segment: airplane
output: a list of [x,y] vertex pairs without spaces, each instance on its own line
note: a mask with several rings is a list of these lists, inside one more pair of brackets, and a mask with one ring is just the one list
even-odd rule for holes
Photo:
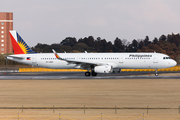
[[86,53],[88,52],[82,53],[58,53],[53,49],[52,48],[53,53],[36,53],[31,49],[17,32],[17,31],[13,30],[9,32],[14,51],[14,55],[9,55],[8,54],[7,59],[21,63],[29,65],[31,65],[39,67],[57,69],[84,69],[88,71],[86,73],[85,71],[85,76],[95,76],[99,73],[106,73],[104,74],[112,73],[117,68],[120,72],[122,68],[123,69],[155,69],[155,76],[158,76],[158,69],[163,68],[169,68],[177,65],[176,61],[172,59],[167,55],[160,53],[150,53],[146,52],[140,53],[136,52],[132,53]]

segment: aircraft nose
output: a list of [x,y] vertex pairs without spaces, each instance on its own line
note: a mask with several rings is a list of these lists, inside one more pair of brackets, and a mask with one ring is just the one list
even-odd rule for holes
[[174,60],[172,60],[171,63],[172,66],[176,66],[177,64],[178,63]]

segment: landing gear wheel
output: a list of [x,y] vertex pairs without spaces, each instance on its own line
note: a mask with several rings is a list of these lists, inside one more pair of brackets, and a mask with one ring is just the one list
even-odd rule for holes
[[158,71],[159,70],[155,69],[155,76],[158,76]]
[[90,72],[85,72],[85,76],[90,76]]
[[92,76],[97,76],[97,73],[93,72],[92,71]]

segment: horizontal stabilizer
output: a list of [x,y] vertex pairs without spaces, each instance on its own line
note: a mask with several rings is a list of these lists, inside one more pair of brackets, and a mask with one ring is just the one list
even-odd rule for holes
[[17,56],[10,55],[6,57],[8,58],[7,59],[13,60],[14,59],[19,60],[23,60],[24,58],[25,57]]

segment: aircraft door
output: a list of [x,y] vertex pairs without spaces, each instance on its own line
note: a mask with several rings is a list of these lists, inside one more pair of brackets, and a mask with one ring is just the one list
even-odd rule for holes
[[34,56],[36,55],[32,56],[32,65],[37,66],[36,56]]
[[158,55],[154,55],[153,59],[153,63],[158,63]]
[[122,59],[124,59],[123,56],[120,56],[119,59],[119,63],[123,63],[124,60]]
[[79,56],[78,55],[77,60],[81,60],[81,56]]

